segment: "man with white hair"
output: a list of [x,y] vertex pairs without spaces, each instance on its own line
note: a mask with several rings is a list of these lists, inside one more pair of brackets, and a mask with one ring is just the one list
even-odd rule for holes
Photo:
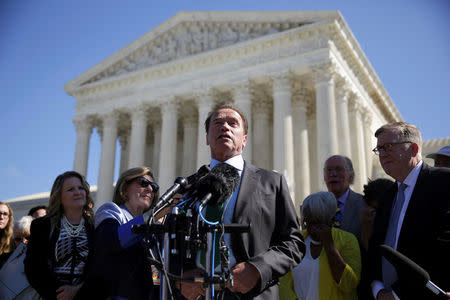
[[433,299],[433,295],[418,278],[415,272],[395,268],[385,259],[381,257],[379,245],[385,244],[398,251],[428,271],[433,282],[446,291],[450,290],[449,274],[450,270],[450,183],[450,169],[428,167],[423,161],[421,156],[422,142],[421,133],[416,126],[403,122],[394,122],[381,127],[374,133],[377,140],[377,146],[372,150],[377,154],[382,167],[387,174],[393,177],[396,181],[380,202],[377,209],[373,234],[369,244],[369,256],[367,269],[374,299]]

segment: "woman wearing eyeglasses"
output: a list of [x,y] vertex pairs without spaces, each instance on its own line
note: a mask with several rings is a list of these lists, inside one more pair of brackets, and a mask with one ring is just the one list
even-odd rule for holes
[[0,202],[0,269],[14,249],[13,236],[13,225],[14,223],[13,212],[11,208],[8,204],[4,202]]
[[81,174],[74,171],[68,171],[58,176],[53,183],[50,195],[48,213],[45,217],[39,218],[32,221],[26,256],[24,262],[26,276],[30,284],[39,294],[43,299],[86,299],[81,290],[86,291],[85,280],[93,246],[93,226],[92,199],[90,195],[89,185]]
[[280,288],[280,299],[321,300],[328,300],[357,299],[357,286],[360,280],[361,264],[360,251],[356,237],[351,233],[332,227],[333,221],[337,207],[335,196],[329,192],[318,192],[305,198],[301,209],[303,221],[306,230],[301,231],[305,239],[306,250],[305,255],[299,265],[281,279]]
[[153,299],[157,292],[152,283],[152,274],[150,265],[148,265],[146,248],[142,243],[144,236],[140,234],[135,234],[131,232],[132,225],[144,224],[143,214],[153,207],[158,197],[158,187],[151,169],[147,167],[138,167],[127,170],[121,174],[116,184],[112,202],[106,203],[99,208],[95,215],[95,272],[94,277],[104,285],[106,295],[114,299]]

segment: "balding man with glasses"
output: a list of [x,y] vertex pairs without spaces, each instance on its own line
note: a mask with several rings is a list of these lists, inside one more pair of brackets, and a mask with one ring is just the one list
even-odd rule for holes
[[382,199],[377,208],[373,234],[369,244],[369,258],[365,271],[371,283],[372,293],[376,299],[433,299],[433,295],[426,288],[424,284],[416,281],[413,272],[404,272],[396,269],[380,255],[379,245],[384,244],[388,245],[400,252],[428,271],[433,282],[446,291],[450,291],[450,239],[449,235],[450,225],[450,170],[430,167],[422,161],[421,153],[422,145],[421,133],[416,126],[403,122],[397,122],[384,125],[376,131],[377,145],[372,151],[379,156],[380,163],[385,172],[396,180],[392,187]]

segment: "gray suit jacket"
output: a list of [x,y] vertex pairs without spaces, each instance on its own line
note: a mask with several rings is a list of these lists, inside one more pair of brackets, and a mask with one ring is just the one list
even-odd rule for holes
[[257,268],[261,276],[260,283],[251,291],[244,295],[239,294],[228,297],[225,299],[237,299],[233,296],[239,296],[239,299],[278,299],[278,278],[286,273],[299,263],[304,252],[304,244],[299,228],[298,219],[291,199],[286,181],[282,175],[278,173],[258,168],[250,164],[245,164],[232,222],[244,224],[251,224],[250,233],[232,234],[231,239],[231,248],[238,262],[249,262]]
[[350,189],[348,197],[346,201],[343,220],[343,224],[341,225],[341,229],[350,232],[354,234],[360,243],[361,232],[360,213],[362,207],[366,206],[365,202],[362,197],[362,195],[355,192]]

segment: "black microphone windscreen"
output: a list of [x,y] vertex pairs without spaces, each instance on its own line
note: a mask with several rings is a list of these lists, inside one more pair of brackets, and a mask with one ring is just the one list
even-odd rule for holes
[[203,177],[208,174],[211,170],[209,166],[208,165],[204,165],[200,167],[196,173],[192,175],[187,178],[188,182],[188,184],[194,184]]
[[237,169],[225,163],[220,163],[213,168],[210,173],[209,173],[200,180],[196,186],[196,189],[199,196],[202,197],[209,193],[212,193],[211,199],[208,204],[221,204],[227,200],[232,194],[236,188],[239,182],[240,177]]
[[423,284],[426,284],[430,279],[429,273],[413,261],[404,255],[390,247],[386,245],[380,245],[381,253],[392,265],[396,268],[397,272],[402,271],[407,273],[411,277],[413,277],[420,281],[423,281]]

